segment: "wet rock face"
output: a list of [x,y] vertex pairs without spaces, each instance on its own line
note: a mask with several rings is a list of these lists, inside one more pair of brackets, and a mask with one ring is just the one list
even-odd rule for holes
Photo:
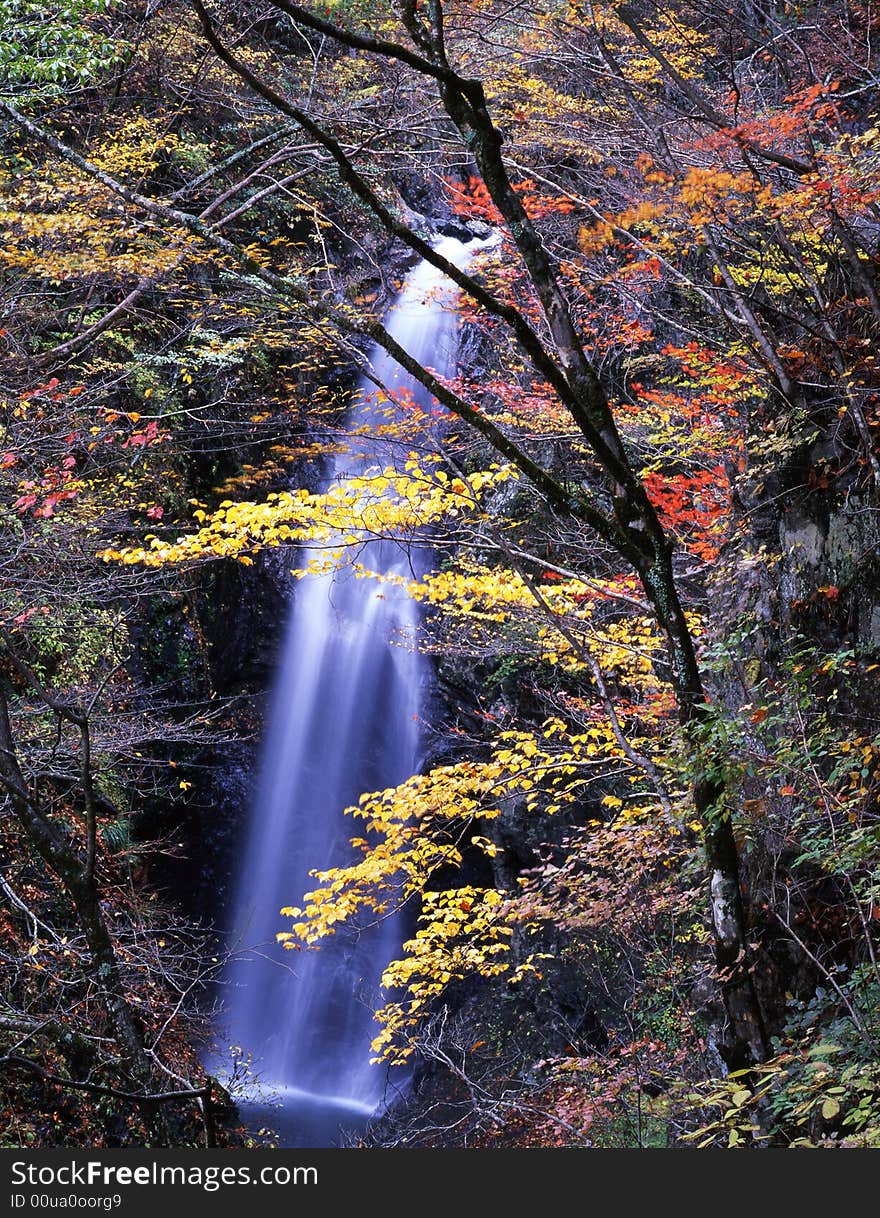
[[822,589],[826,598],[847,603],[845,632],[853,643],[876,646],[880,641],[880,584],[877,579],[877,563],[880,552],[880,510],[854,496],[822,519],[813,519],[798,511],[785,512],[780,521],[779,530],[781,556],[780,594],[789,605],[800,606]]
[[164,874],[182,909],[201,924],[223,930],[226,911],[232,898],[232,881],[235,860],[240,850],[252,790],[252,775],[256,760],[256,749],[252,740],[232,743],[218,750],[206,751],[199,760],[201,779],[196,784],[186,811],[176,827],[180,848],[178,857],[170,868],[165,867]]
[[797,636],[831,652],[849,646],[863,651],[880,646],[880,510],[856,473],[829,486],[827,477],[818,477],[833,458],[827,441],[806,446],[760,477],[736,476],[733,489],[734,529],[723,562],[707,592],[714,637],[741,636],[741,664],[745,690],[772,673]]
[[450,204],[450,196],[436,177],[423,177],[406,173],[398,180],[397,184],[403,208],[408,214],[402,217],[408,221],[413,229],[428,235],[434,233],[455,238],[465,243],[475,238],[485,240],[493,233],[490,226],[477,219],[464,219],[455,213]]
[[492,230],[489,225],[485,224],[478,220],[470,220],[464,221],[457,217],[440,220],[436,225],[437,231],[442,235],[452,237],[464,243],[468,243],[475,238],[486,241],[492,234]]
[[288,565],[278,553],[265,553],[253,567],[247,568],[231,563],[220,564],[210,575],[200,597],[200,621],[207,645],[213,688],[221,695],[256,692],[265,688],[273,670],[286,613],[289,584]]
[[396,178],[395,184],[404,205],[438,230],[441,224],[454,218],[450,203],[449,195],[439,179],[433,175],[423,175],[416,173],[403,173]]

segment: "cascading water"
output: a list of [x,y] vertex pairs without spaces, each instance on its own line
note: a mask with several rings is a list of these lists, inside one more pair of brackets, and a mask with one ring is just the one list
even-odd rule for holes
[[[256,795],[237,884],[232,945],[236,954],[227,971],[227,1037],[252,1058],[254,1072],[311,1128],[287,1135],[296,1145],[320,1145],[330,1131],[326,1112],[335,1107],[371,1112],[381,1103],[386,1074],[370,1062],[374,1001],[381,972],[400,946],[400,923],[391,916],[352,940],[341,938],[315,952],[285,952],[275,944],[276,931],[285,927],[278,911],[315,885],[309,870],[337,865],[351,858],[350,837],[355,827],[342,813],[364,793],[399,783],[418,769],[419,757],[418,717],[428,674],[414,643],[419,609],[402,588],[357,577],[345,567],[333,574],[305,576],[297,586],[271,702]],[[457,349],[456,287],[425,261],[410,271],[385,323],[390,333],[411,355],[444,376],[455,372]],[[365,379],[349,425],[357,436],[346,455],[336,458],[331,478],[342,481],[391,462],[369,435],[371,415],[387,423],[387,406],[377,407],[373,383]],[[391,539],[371,541],[356,557],[369,569],[384,574],[411,574],[409,554]],[[378,347],[370,360],[377,381],[426,405],[429,395]],[[481,243],[444,238],[435,247],[449,260],[464,266]]]

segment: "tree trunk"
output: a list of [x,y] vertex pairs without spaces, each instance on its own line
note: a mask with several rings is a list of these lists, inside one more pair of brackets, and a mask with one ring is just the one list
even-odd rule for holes
[[670,546],[649,566],[638,573],[665,635],[679,717],[693,745],[698,761],[692,788],[695,815],[702,826],[702,840],[708,873],[710,911],[714,938],[716,971],[729,1024],[729,1039],[723,1054],[730,1070],[744,1069],[769,1059],[770,1045],[754,981],[745,910],[742,897],[739,856],[724,782],[713,775],[695,731],[706,722],[708,702],[689,630],[673,576]]
[[[493,124],[480,82],[462,80],[458,88],[442,83],[439,88],[446,109],[473,154],[482,177],[517,246],[543,309],[572,396],[565,401],[612,481],[615,517],[627,544],[622,549],[638,573],[667,641],[672,683],[681,723],[690,730],[705,720],[707,700],[689,629],[678,595],[672,565],[672,547],[641,482],[629,464],[604,388],[583,347],[553,264],[510,181],[501,153],[502,137]],[[726,1055],[730,1069],[742,1069],[768,1059],[769,1046],[751,969],[746,921],[740,885],[739,859],[724,785],[699,769],[693,783],[694,812],[703,826],[703,843],[708,870],[716,968],[729,1024],[730,1042]],[[448,68],[441,38],[435,38],[435,61]]]
[[44,863],[58,878],[72,903],[88,947],[93,971],[126,1072],[137,1087],[147,1089],[150,1071],[141,1023],[127,999],[112,938],[101,908],[98,886],[90,868],[80,860],[74,846],[33,800],[18,761],[6,697],[0,689],[0,783],[5,788],[17,820]]

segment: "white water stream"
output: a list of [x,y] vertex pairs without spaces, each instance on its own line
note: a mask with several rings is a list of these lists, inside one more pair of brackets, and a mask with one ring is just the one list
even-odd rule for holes
[[[327,1145],[339,1115],[364,1116],[382,1105],[387,1072],[369,1064],[379,977],[401,946],[399,919],[391,916],[354,939],[341,934],[318,951],[283,951],[274,936],[287,927],[279,912],[316,885],[308,872],[341,864],[354,856],[349,842],[358,825],[342,814],[363,793],[397,784],[418,770],[420,759],[419,717],[431,674],[414,644],[420,610],[402,588],[356,577],[345,567],[331,574],[304,576],[296,586],[269,710],[256,790],[237,879],[231,942],[235,955],[226,975],[225,1040],[248,1054],[263,1085],[278,1096],[284,1110],[282,1141],[289,1145]],[[442,375],[455,374],[457,361],[457,288],[425,261],[411,270],[386,320],[387,329],[408,353]],[[375,386],[365,378],[348,426],[359,434],[348,453],[336,458],[329,478],[341,481],[393,463],[388,447],[366,438],[371,421],[387,422],[387,405],[375,403]],[[397,541],[371,541],[351,558],[380,573],[411,576],[410,555]],[[417,404],[430,405],[430,396],[378,347],[369,356],[376,378],[391,390],[411,393]],[[464,266],[482,243],[443,238],[436,247],[446,258]]]

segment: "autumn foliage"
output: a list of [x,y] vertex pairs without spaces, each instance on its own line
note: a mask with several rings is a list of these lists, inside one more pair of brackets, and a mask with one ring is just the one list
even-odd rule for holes
[[[188,800],[211,806],[210,751],[258,730],[257,704],[222,706],[217,692],[254,695],[253,674],[224,673],[213,595],[255,596],[279,552],[301,580],[345,564],[383,590],[362,546],[391,535],[420,554],[404,587],[424,608],[420,646],[433,657],[443,706],[426,730],[425,770],[351,807],[351,861],[323,871],[278,914],[279,953],[311,950],[404,907],[412,930],[381,977],[374,1055],[391,1068],[424,1066],[426,1092],[376,1126],[374,1144],[475,1145],[877,1145],[880,1131],[876,1035],[878,892],[877,510],[880,412],[880,118],[876,104],[877,18],[868,6],[620,6],[444,4],[448,60],[466,80],[479,78],[511,186],[507,204],[451,116],[446,73],[359,45],[352,33],[424,51],[405,12],[382,2],[306,10],[340,35],[275,7],[210,11],[247,73],[214,54],[191,4],[103,6],[82,0],[57,12],[58,44],[40,50],[38,9],[0,3],[1,45],[14,24],[21,44],[5,84],[1,195],[5,356],[0,442],[3,522],[0,675],[9,739],[33,812],[62,828],[68,853],[95,881],[126,1000],[151,1052],[127,1062],[69,879],[46,862],[24,817],[4,820],[0,945],[13,964],[2,1057],[42,1062],[61,1082],[35,1078],[25,1100],[8,1089],[13,1144],[64,1141],[44,1113],[73,1076],[154,1089],[169,1070],[194,1092],[165,1130],[64,1097],[69,1140],[201,1139],[198,1008],[221,949],[159,892],[192,826]],[[489,237],[456,304],[462,356],[456,376],[435,379],[428,406],[378,386],[369,438],[387,457],[324,487],[326,461],[359,448],[344,426],[364,354],[423,236]],[[738,1052],[712,951],[714,911],[701,847],[720,823],[730,832],[753,984],[769,1050],[746,1076],[727,1073]],[[531,231],[610,410],[618,438],[571,414],[554,311],[526,254]],[[682,613],[666,617],[639,564],[637,509],[655,518]],[[703,685],[684,711],[678,671],[685,636]],[[8,806],[22,797],[9,767],[0,776]],[[622,469],[645,494],[641,507],[621,492]],[[722,793],[705,816],[694,796],[710,787]],[[89,737],[69,710],[88,707]]]

